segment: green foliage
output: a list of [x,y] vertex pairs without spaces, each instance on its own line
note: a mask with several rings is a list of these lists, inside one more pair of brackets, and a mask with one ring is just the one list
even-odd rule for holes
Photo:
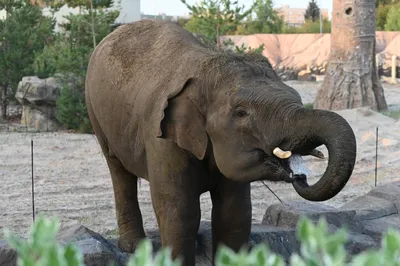
[[108,8],[112,6],[113,4],[113,0],[92,0],[94,1],[86,0],[42,0],[43,3],[55,10],[57,10],[63,6],[66,5],[73,8],[77,7],[89,9],[93,8],[95,9],[104,8]]
[[56,108],[57,112],[57,120],[67,127],[67,128],[74,129],[80,132],[92,133],[92,130],[90,120],[88,119],[88,115],[83,92],[82,94],[82,90],[67,85],[62,88],[60,96],[57,101]]
[[270,251],[266,244],[262,243],[253,248],[249,253],[245,249],[241,249],[237,254],[230,249],[224,246],[220,247],[216,255],[216,265],[219,266],[285,266],[285,260],[279,255],[277,255]]
[[304,104],[304,107],[309,109],[313,109],[313,103],[308,103]]
[[400,0],[376,0],[375,5],[376,3],[376,7],[382,6],[395,5],[400,3]]
[[127,266],[181,266],[181,260],[179,259],[175,260],[175,261],[171,259],[171,252],[169,248],[161,249],[153,259],[153,247],[151,241],[147,240],[141,242],[135,252],[131,257],[128,262]]
[[320,220],[316,226],[303,218],[298,224],[297,237],[302,244],[301,247],[300,254],[294,254],[291,258],[291,265],[307,266],[310,265],[345,265],[347,254],[344,248],[344,244],[347,242],[348,238],[347,232],[342,228],[333,234],[328,233],[328,225],[325,220]]
[[[312,22],[311,20],[307,20],[309,21],[305,21],[305,23],[299,27],[292,27],[288,26],[284,27],[283,32],[287,34],[294,34],[313,33],[320,33],[320,25],[319,21]],[[322,23],[322,33],[330,33],[331,31],[331,22],[328,20],[324,19]]]
[[388,31],[399,31],[400,29],[400,6],[391,6],[387,15],[387,18],[385,26],[385,30]]
[[310,20],[313,22],[319,20],[320,12],[320,10],[315,0],[311,0],[309,3],[309,4],[304,15],[305,20]]
[[186,7],[190,10],[191,16],[190,20],[186,23],[185,28],[194,33],[202,35],[206,42],[213,43],[217,43],[218,48],[220,46],[219,39],[220,35],[225,35],[234,32],[239,24],[245,17],[249,15],[254,7],[254,5],[249,9],[245,11],[244,6],[238,6],[238,1],[222,0],[202,0],[199,4],[193,5],[188,4],[185,0],[180,1],[186,5]]
[[[50,44],[46,46],[40,54],[37,54],[33,65],[37,75],[43,77],[52,76],[57,73],[64,77],[61,82],[68,85],[62,89],[60,98],[57,102],[57,118],[66,128],[76,130],[80,132],[91,133],[92,129],[88,116],[84,97],[85,79],[87,68],[91,53],[93,52],[93,27],[95,30],[95,43],[99,43],[106,36],[112,31],[112,24],[119,15],[119,11],[108,11],[104,9],[99,9],[92,12],[85,12],[81,14],[70,14],[66,16],[66,22],[61,25],[62,31],[56,35],[55,40]],[[71,76],[74,82],[70,82]]]
[[[6,18],[0,21],[0,88],[6,95],[7,91],[6,88],[11,87],[14,95],[19,81],[25,76],[34,74],[32,66],[34,59],[35,53],[40,52],[46,44],[52,40],[53,36],[53,30],[55,22],[50,18],[43,15],[41,9],[37,6],[30,4],[28,0],[0,0],[0,9],[4,9],[7,11]],[[6,99],[3,99],[3,109],[6,104]]]
[[[284,24],[283,18],[279,16],[278,12],[273,8],[273,4],[272,0],[255,0],[255,6],[252,13],[248,16],[246,21],[240,23],[237,28],[236,33],[242,35],[248,34],[271,33],[281,33],[283,28]],[[253,15],[255,17],[253,20]]]
[[69,244],[63,247],[58,245],[56,241],[56,235],[59,229],[59,225],[56,219],[50,220],[45,218],[40,215],[30,230],[29,238],[26,240],[13,235],[10,231],[6,230],[4,231],[5,239],[12,248],[16,250],[18,256],[17,261],[17,266],[79,266],[83,265],[83,256],[73,245]]
[[[345,245],[348,239],[348,233],[344,228],[333,233],[328,231],[328,225],[323,218],[316,225],[307,218],[302,218],[297,226],[297,237],[301,244],[300,254],[292,254],[289,265],[296,266],[383,266],[389,265],[400,266],[400,233],[392,229],[388,230],[382,240],[380,249],[365,251],[350,258],[346,252]],[[79,266],[83,265],[83,259],[77,248],[70,244],[63,247],[58,245],[55,237],[59,227],[57,221],[39,217],[33,225],[28,239],[24,240],[13,235],[8,230],[4,231],[6,241],[17,251],[18,259],[18,266]],[[220,246],[216,255],[216,266],[282,266],[286,265],[283,257],[272,252],[264,242],[247,251],[244,247],[237,253],[224,246]],[[161,249],[154,257],[151,241],[145,239],[139,245],[135,252],[128,261],[128,266],[181,266],[181,259],[171,260],[171,252],[169,248]]]
[[387,20],[387,16],[391,7],[392,6],[384,5],[380,5],[380,6],[376,8],[376,29],[377,31],[381,31],[385,29],[385,25]]
[[[61,25],[62,29],[62,33],[56,34],[55,41],[44,48],[43,52],[37,55],[34,62],[34,67],[37,74],[45,77],[54,75],[55,73],[68,74],[85,77],[89,58],[93,50],[92,34],[91,29],[91,18],[90,14],[78,14],[76,15],[70,14],[65,17],[67,21]],[[95,35],[97,44],[107,35],[111,32],[111,25],[119,15],[119,11],[110,11],[100,10],[94,14],[94,25],[96,30]]]
[[400,120],[400,110],[390,110],[392,111],[388,111],[380,112],[384,115],[392,118],[398,120]]

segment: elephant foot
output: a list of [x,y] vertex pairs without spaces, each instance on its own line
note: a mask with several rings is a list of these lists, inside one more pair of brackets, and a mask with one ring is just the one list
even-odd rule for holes
[[136,248],[143,239],[145,239],[145,237],[137,238],[137,237],[135,238],[127,234],[125,235],[121,235],[118,240],[118,247],[121,251],[129,253],[133,253],[136,249]]

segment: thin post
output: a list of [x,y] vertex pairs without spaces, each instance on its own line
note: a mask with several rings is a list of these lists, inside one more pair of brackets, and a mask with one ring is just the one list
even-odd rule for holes
[[396,84],[397,83],[396,80],[396,67],[397,63],[396,65],[397,56],[395,55],[392,56],[391,72],[391,82],[392,84]]
[[376,153],[375,168],[375,188],[377,185],[377,171],[378,155],[378,127],[376,127]]
[[319,9],[319,14],[320,28],[320,34],[322,34],[322,11],[320,6]]
[[31,140],[31,174],[32,192],[32,212],[33,222],[35,222],[35,209],[34,192],[34,175],[33,152],[33,140]]

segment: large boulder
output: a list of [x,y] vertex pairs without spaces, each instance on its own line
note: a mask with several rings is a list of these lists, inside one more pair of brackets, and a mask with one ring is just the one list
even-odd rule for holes
[[35,76],[30,76],[26,77],[23,77],[19,83],[15,97],[23,105],[22,112],[21,123],[28,127],[33,128],[39,131],[52,131],[57,130],[60,126],[56,119],[56,101],[60,94],[61,85],[56,78],[52,77],[44,79],[41,79]]
[[4,240],[0,240],[0,266],[16,266],[17,264],[17,255],[15,251],[9,247],[5,241]]
[[379,246],[379,240],[369,235],[365,234],[363,225],[356,215],[356,211],[351,209],[347,210],[342,210],[320,203],[304,201],[290,201],[283,203],[270,205],[263,218],[262,223],[267,226],[275,226],[279,228],[290,228],[295,230],[301,217],[307,217],[316,223],[320,218],[324,218],[328,224],[328,230],[333,233],[343,227],[347,228],[349,235],[349,240],[346,245],[346,250],[352,255],[357,254],[371,248],[375,248]]

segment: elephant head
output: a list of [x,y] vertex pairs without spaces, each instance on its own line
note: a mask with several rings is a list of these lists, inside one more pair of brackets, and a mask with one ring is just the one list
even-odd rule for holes
[[[200,160],[207,159],[212,160],[220,172],[227,178],[238,181],[249,182],[260,180],[281,181],[290,182],[301,197],[313,201],[323,201],[331,198],[341,191],[351,175],[354,167],[356,155],[356,140],[350,125],[339,115],[331,111],[306,109],[303,105],[299,94],[292,88],[284,84],[277,76],[266,58],[254,55],[239,55],[218,52],[205,57],[200,65],[197,74],[184,80],[176,89],[176,93],[166,99],[164,114],[160,127],[159,137],[174,141],[178,146],[189,151]],[[329,154],[328,166],[321,179],[312,185],[308,185],[305,176],[294,173],[290,167],[290,161],[293,155],[313,155],[318,157],[322,155],[316,148],[323,144],[327,147]]]

